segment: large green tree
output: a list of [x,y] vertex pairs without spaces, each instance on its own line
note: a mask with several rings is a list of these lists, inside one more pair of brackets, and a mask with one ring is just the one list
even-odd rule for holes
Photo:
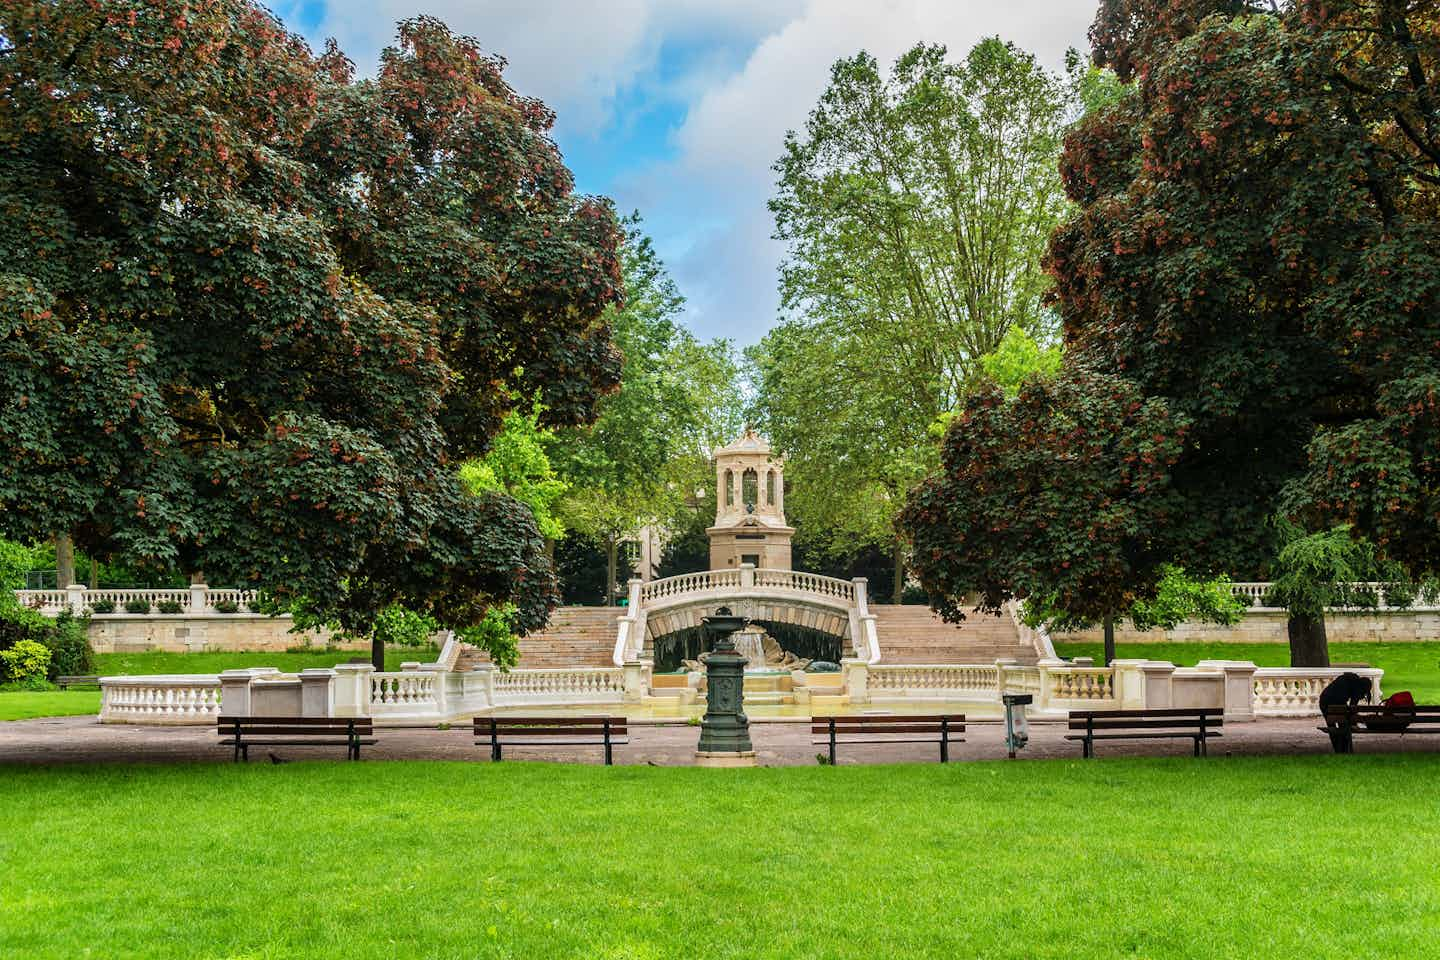
[[606,554],[606,597],[614,602],[620,571],[619,545],[648,525],[682,527],[695,491],[714,481],[708,466],[708,453],[738,430],[736,368],[728,341],[700,342],[681,320],[684,300],[636,215],[626,220],[626,238],[621,250],[625,297],[623,306],[612,307],[606,318],[623,358],[619,391],[601,401],[594,425],[556,431],[546,439],[546,450],[558,474],[570,487],[555,509],[567,527],[601,544]]
[[[1440,118],[1433,83],[1440,61],[1436,6],[1375,0],[1297,0],[1291,4],[1226,0],[1105,0],[1092,30],[1096,58],[1129,84],[1122,95],[1097,103],[1067,136],[1061,171],[1077,212],[1055,235],[1047,258],[1066,338],[1066,367],[1109,371],[1131,384],[1145,403],[1162,401],[1186,440],[1165,478],[1165,496],[1183,502],[1163,532],[1167,552],[1195,573],[1263,574],[1273,557],[1272,516],[1278,511],[1321,531],[1343,522],[1416,577],[1435,568],[1439,543],[1440,424]],[[1324,661],[1324,637],[1298,643],[1292,622],[1292,656],[1297,664]],[[1153,582],[1153,570],[1129,573],[1139,589]],[[1063,583],[1057,554],[1044,575]]]
[[605,317],[620,293],[618,224],[606,203],[578,196],[549,132],[553,114],[506,83],[500,61],[428,17],[403,22],[374,79],[358,80],[338,49],[316,57],[263,8],[246,0],[105,4],[63,0],[0,6],[0,449],[0,534],[29,541],[65,534],[88,553],[260,587],[354,633],[367,632],[377,613],[398,602],[447,626],[475,625],[491,607],[514,602],[522,631],[545,622],[554,580],[530,510],[504,493],[469,494],[456,475],[459,460],[483,454],[517,397],[539,397],[547,426],[586,422],[620,373]]
[[1047,284],[1039,263],[1046,239],[1065,209],[1055,162],[1070,100],[1070,88],[1016,47],[989,38],[955,61],[942,46],[919,44],[900,57],[887,75],[867,53],[839,61],[804,129],[787,136],[771,208],[787,252],[781,275],[782,304],[791,314],[750,355],[756,392],[754,417],[788,459],[793,492],[786,505],[815,536],[826,536],[837,553],[876,543],[896,546],[895,593],[898,601],[902,581],[900,545],[891,523],[906,491],[936,459],[929,428],[939,415],[954,408],[981,364],[1015,326],[1042,337],[1053,325],[1041,301]]

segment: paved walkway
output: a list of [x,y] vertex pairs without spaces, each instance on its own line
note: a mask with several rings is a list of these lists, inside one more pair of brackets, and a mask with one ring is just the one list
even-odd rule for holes
[[[101,724],[89,716],[0,722],[0,764],[49,765],[57,764],[227,762],[230,754],[216,746],[217,735],[211,727],[149,727]],[[1211,744],[1211,756],[1329,754],[1329,739],[1316,729],[1317,720],[1268,720],[1225,726],[1223,739]],[[377,728],[378,744],[364,752],[365,759],[397,760],[404,759],[488,760],[488,750],[475,746],[468,726],[446,730],[431,728]],[[699,728],[681,723],[631,725],[631,744],[616,748],[617,764],[692,765]],[[762,766],[811,765],[823,747],[812,745],[807,722],[752,722],[752,738]],[[898,744],[889,746],[854,746],[841,749],[840,764],[937,761],[937,747],[920,744]],[[984,722],[970,724],[966,743],[952,746],[952,761],[1003,759],[1003,724]],[[1030,746],[1020,754],[1023,759],[1079,759],[1079,745],[1064,740],[1064,724],[1032,724]],[[1097,748],[1100,757],[1189,755],[1190,741],[1101,743]],[[507,748],[507,758],[597,763],[602,759],[599,747]],[[1440,737],[1365,737],[1359,739],[1358,752],[1440,752]],[[334,748],[273,748],[281,758],[340,758],[344,752]],[[251,758],[263,760],[265,751],[258,747]]]

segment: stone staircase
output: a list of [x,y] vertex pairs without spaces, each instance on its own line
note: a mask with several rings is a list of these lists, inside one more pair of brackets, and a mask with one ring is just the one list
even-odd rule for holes
[[1007,615],[990,616],[967,611],[965,620],[959,624],[947,624],[926,605],[884,605],[871,603],[869,609],[875,617],[882,664],[989,664],[1000,658],[1011,658],[1022,664],[1034,664],[1037,659],[1036,650],[1022,642],[1016,627]]
[[[617,621],[625,610],[617,607],[562,607],[555,610],[546,629],[521,638],[519,642],[520,657],[518,667],[528,669],[614,666],[612,658],[617,635]],[[483,651],[464,645],[454,667],[458,671],[470,670],[476,665],[489,663],[489,658]]]

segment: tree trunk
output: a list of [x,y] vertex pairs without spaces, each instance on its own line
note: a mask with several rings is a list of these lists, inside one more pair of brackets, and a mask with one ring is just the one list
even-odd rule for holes
[[75,583],[75,575],[73,542],[69,534],[56,534],[54,538],[56,562],[57,588],[63,589]]
[[611,537],[607,539],[607,562],[606,595],[605,602],[606,606],[613,606],[615,602],[617,570],[618,562],[618,538]]
[[1103,653],[1103,666],[1109,666],[1115,657],[1116,651],[1115,631],[1114,618],[1106,616],[1103,621],[1104,648]]
[[903,602],[904,580],[904,542],[898,538],[895,543],[894,556],[893,603],[899,605]]
[[385,645],[383,639],[378,635],[372,633],[371,650],[371,658],[372,664],[376,672],[384,672],[385,668]]
[[1323,611],[1318,618],[1292,612],[1287,620],[1287,627],[1292,667],[1329,667],[1328,641]]

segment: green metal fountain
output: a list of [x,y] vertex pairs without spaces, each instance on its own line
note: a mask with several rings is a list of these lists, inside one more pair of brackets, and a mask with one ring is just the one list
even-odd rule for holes
[[734,635],[748,624],[745,618],[733,615],[727,607],[720,607],[713,616],[703,618],[704,629],[713,639],[712,650],[706,662],[706,712],[703,718],[696,758],[697,765],[716,767],[756,766],[756,755],[750,739],[748,718],[743,711],[745,668],[749,661],[735,650]]

